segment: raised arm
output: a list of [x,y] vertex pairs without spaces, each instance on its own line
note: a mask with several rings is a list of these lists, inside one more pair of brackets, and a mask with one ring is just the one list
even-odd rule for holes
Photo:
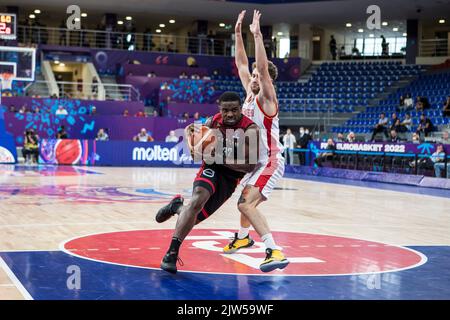
[[268,61],[264,45],[262,34],[260,28],[260,20],[261,14],[258,10],[254,10],[253,22],[250,26],[250,30],[254,36],[255,48],[255,54],[256,66],[259,76],[260,91],[258,95],[261,106],[266,114],[273,115],[277,113],[277,105],[276,94],[274,86],[268,70]]
[[242,36],[242,24],[246,11],[244,10],[239,14],[238,19],[235,26],[235,61],[238,71],[241,82],[246,92],[250,83],[251,75],[249,70],[248,59],[246,53]]

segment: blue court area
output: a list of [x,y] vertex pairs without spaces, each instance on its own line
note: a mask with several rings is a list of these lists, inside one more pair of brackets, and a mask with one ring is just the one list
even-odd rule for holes
[[[176,275],[170,275],[163,271],[115,265],[79,258],[60,251],[4,252],[0,253],[1,257],[33,299],[155,299],[167,300],[202,299],[258,300],[323,299],[327,300],[360,299],[402,300],[407,299],[450,299],[450,270],[448,262],[450,261],[450,246],[417,246],[409,248],[419,251],[429,259],[425,264],[407,270],[377,274],[334,276],[268,276],[232,275],[180,272]],[[71,271],[74,265],[80,268],[80,289],[72,289]]]

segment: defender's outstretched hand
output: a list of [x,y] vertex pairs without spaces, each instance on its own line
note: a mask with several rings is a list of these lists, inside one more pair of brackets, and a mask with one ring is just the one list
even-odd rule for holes
[[250,30],[254,35],[258,35],[261,33],[260,28],[260,20],[261,14],[258,10],[254,10],[253,20],[251,25],[250,26]]
[[243,10],[239,15],[235,26],[235,31],[236,33],[240,33],[241,32],[242,24],[246,11],[247,10]]

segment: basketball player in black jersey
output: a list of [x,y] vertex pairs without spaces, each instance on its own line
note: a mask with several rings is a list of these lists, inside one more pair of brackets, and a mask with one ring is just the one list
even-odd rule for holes
[[[258,140],[259,134],[257,125],[241,113],[242,106],[240,96],[233,92],[224,92],[219,99],[219,106],[220,112],[207,122],[207,126],[219,130],[223,137],[226,129],[241,130],[245,132],[245,136],[235,137],[241,141],[236,141],[237,148],[244,147],[245,163],[241,164],[223,162],[223,164],[209,164],[203,163],[194,181],[192,197],[189,203],[183,207],[184,199],[180,196],[176,196],[169,204],[159,210],[156,216],[156,221],[160,223],[165,221],[175,214],[179,214],[174,234],[169,248],[161,263],[161,269],[173,273],[177,272],[176,264],[178,259],[179,249],[183,241],[196,224],[204,220],[222,206],[234,192],[240,180],[247,172],[251,172],[255,167],[257,160],[249,162],[250,155],[258,155]],[[256,138],[256,142],[249,143],[248,135]],[[192,130],[188,127],[186,131],[187,139]],[[216,148],[216,153],[223,145],[219,144]]]

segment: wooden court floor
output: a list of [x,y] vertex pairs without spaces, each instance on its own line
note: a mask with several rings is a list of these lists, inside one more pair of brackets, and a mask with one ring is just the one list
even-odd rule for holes
[[[155,223],[154,216],[157,210],[175,194],[182,193],[188,200],[196,169],[169,168],[51,167],[27,167],[2,165],[0,169],[0,236],[0,259],[0,299],[14,299],[37,298],[39,292],[23,281],[24,274],[14,271],[18,264],[27,260],[9,260],[8,252],[55,252],[61,250],[61,244],[83,236],[134,230],[146,230],[173,229],[176,219],[172,219],[162,224]],[[274,232],[290,234],[313,234],[362,240],[396,246],[450,246],[450,199],[446,198],[411,193],[297,179],[283,178],[269,200],[260,207]],[[232,198],[217,212],[195,229],[235,230],[240,223],[236,203],[240,192],[236,192]],[[38,268],[31,260],[25,268]],[[307,240],[298,246],[308,246]]]

